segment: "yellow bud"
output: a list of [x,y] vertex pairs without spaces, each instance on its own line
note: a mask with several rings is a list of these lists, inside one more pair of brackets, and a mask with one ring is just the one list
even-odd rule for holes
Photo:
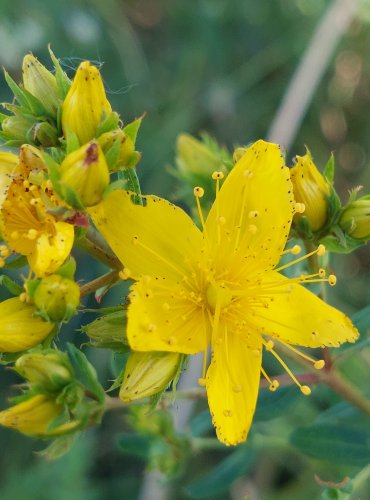
[[147,397],[166,389],[174,377],[178,369],[181,359],[181,355],[177,353],[165,352],[132,352],[128,359],[125,369],[124,376],[119,395],[120,399],[124,402],[127,403],[136,399]]
[[206,176],[207,177],[211,175],[215,170],[219,170],[223,167],[219,159],[205,144],[188,134],[180,134],[177,139],[176,148],[177,150],[176,163],[180,171],[185,173],[189,173]]
[[40,352],[26,354],[17,359],[15,366],[15,370],[23,377],[33,384],[37,384],[48,390],[60,389],[72,380],[71,368],[65,354],[56,350],[55,352],[48,352],[44,353]]
[[103,153],[99,145],[96,141],[92,141],[86,144],[66,157],[60,166],[60,181],[62,188],[66,187],[74,191],[83,205],[86,207],[90,207],[100,202],[102,198],[102,194],[109,184],[109,170]]
[[139,152],[135,151],[135,145],[131,138],[121,129],[117,129],[112,131],[105,133],[98,137],[98,142],[105,154],[117,146],[117,157],[116,157],[113,165],[110,165],[110,170],[113,171],[125,168],[132,168],[137,164],[141,156]]
[[4,301],[0,303],[0,352],[20,352],[31,348],[39,344],[50,334],[54,327],[52,323],[44,321],[39,317],[34,315],[34,307],[26,303],[20,301],[18,296]]
[[321,230],[327,221],[328,213],[328,203],[327,199],[331,190],[330,185],[319,171],[313,162],[311,155],[308,152],[305,156],[296,156],[297,163],[290,171],[291,178],[293,186],[295,201],[304,205],[305,209],[303,215],[306,216],[313,231]]
[[38,394],[1,412],[0,413],[0,425],[16,430],[26,435],[34,437],[53,437],[70,432],[81,423],[77,421],[67,422],[56,427],[51,426],[53,420],[63,413],[63,406],[56,403],[55,399],[43,394]]
[[22,67],[24,88],[39,100],[43,105],[47,111],[54,115],[57,111],[59,105],[61,101],[55,76],[40,63],[32,54],[29,54],[24,57]]
[[75,314],[80,301],[80,288],[74,281],[56,274],[49,276],[42,279],[35,292],[33,298],[35,306],[37,307],[42,316],[52,321],[68,321],[73,314]]
[[111,114],[111,107],[109,102],[106,97],[104,87],[99,70],[88,61],[84,61],[80,65],[76,72],[74,79],[63,104],[62,111],[62,126],[65,137],[70,132],[75,133],[79,140],[80,144],[84,144],[92,139],[96,137],[97,128],[104,114]]
[[354,201],[345,207],[345,209],[340,219],[339,224],[344,231],[346,233],[354,239],[363,240],[368,240],[370,237],[370,200],[367,196]]

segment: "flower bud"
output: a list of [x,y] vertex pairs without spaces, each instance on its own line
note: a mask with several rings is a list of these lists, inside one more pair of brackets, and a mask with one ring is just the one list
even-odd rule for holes
[[41,316],[48,320],[57,322],[64,321],[68,321],[75,313],[80,301],[80,287],[73,281],[56,274],[43,278],[35,291],[33,297],[34,304],[38,309]]
[[123,380],[119,394],[120,399],[124,402],[127,403],[140,398],[151,396],[165,390],[173,379],[178,369],[181,358],[181,354],[168,352],[132,352],[129,357],[126,364]]
[[60,389],[72,381],[72,369],[65,354],[58,351],[50,351],[48,352],[38,352],[25,354],[18,358],[15,364],[15,370],[23,377],[33,384],[36,384],[49,391],[57,390]]
[[0,425],[16,430],[26,435],[34,437],[54,437],[71,431],[81,423],[77,421],[67,422],[55,427],[51,425],[53,421],[63,413],[63,406],[56,403],[55,399],[43,394],[37,394],[1,412],[0,413]]
[[46,122],[38,123],[34,126],[32,131],[33,135],[33,139],[35,143],[39,144],[44,147],[52,147],[58,145],[58,133],[55,127],[50,124]]
[[290,171],[291,180],[293,185],[294,195],[296,202],[304,204],[305,208],[304,215],[308,220],[313,231],[317,231],[323,228],[328,219],[328,200],[331,190],[330,184],[319,171],[313,162],[310,154],[308,151],[306,155],[296,157],[296,165]]
[[111,114],[111,107],[109,102],[106,97],[104,87],[99,70],[88,61],[84,61],[80,65],[75,75],[74,79],[63,104],[62,111],[62,126],[65,137],[70,132],[75,133],[81,145],[86,143],[96,137],[97,128],[104,115]]
[[94,347],[110,349],[121,352],[129,350],[127,338],[124,337],[125,327],[126,313],[124,309],[100,317],[88,324],[82,327],[83,332],[90,338],[90,344]]
[[25,115],[16,114],[8,117],[4,118],[1,124],[2,131],[7,140],[15,140],[23,142],[30,142],[29,134],[31,133],[32,129],[36,122],[35,118],[23,116]]
[[352,202],[346,206],[340,219],[339,224],[343,231],[353,238],[359,240],[366,240],[370,239],[370,200],[367,196]]
[[34,307],[26,303],[20,301],[18,297],[14,297],[6,300],[0,303],[0,352],[20,352],[31,348],[41,343],[52,331],[54,327],[52,323],[44,321],[39,317],[34,314]]
[[47,111],[51,114],[55,115],[59,106],[61,101],[55,76],[40,63],[32,54],[29,54],[24,57],[22,67],[24,88],[39,100]]
[[112,157],[112,161],[109,165],[110,170],[113,171],[119,170],[125,168],[132,168],[137,164],[141,156],[139,152],[135,150],[135,145],[131,138],[121,129],[117,129],[103,134],[97,140],[107,158]]
[[199,175],[208,176],[217,170],[223,170],[223,165],[219,158],[205,144],[188,134],[180,134],[177,139],[176,146],[177,152],[176,163],[180,171]]
[[[97,142],[92,141],[86,144],[66,157],[60,166],[60,181],[62,189],[65,188],[72,190],[78,197],[80,201],[86,208],[95,205],[101,201],[103,193],[109,184],[109,170],[103,153]],[[71,200],[66,199],[68,204]]]

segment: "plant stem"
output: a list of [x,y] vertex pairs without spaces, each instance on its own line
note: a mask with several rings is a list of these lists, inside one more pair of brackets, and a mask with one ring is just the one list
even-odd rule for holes
[[122,265],[118,259],[106,243],[100,236],[93,228],[89,228],[85,236],[77,242],[78,247],[86,251],[87,253],[108,266],[113,269],[122,269]]
[[114,283],[119,279],[118,275],[118,271],[114,270],[107,273],[85,284],[80,287],[80,291],[81,297],[83,297],[89,294],[94,292],[100,288]]

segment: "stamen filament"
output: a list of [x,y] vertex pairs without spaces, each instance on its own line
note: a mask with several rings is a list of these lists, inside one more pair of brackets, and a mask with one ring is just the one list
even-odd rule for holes
[[275,269],[275,271],[280,271],[298,263],[310,257],[315,254],[322,255],[324,255],[325,251],[325,249],[324,245],[319,245],[316,249],[309,253],[284,265],[280,266],[280,267]]

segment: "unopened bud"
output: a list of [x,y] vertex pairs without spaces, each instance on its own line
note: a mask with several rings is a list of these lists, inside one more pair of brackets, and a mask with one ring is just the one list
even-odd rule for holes
[[305,210],[303,214],[308,220],[313,231],[317,231],[323,228],[327,221],[328,213],[328,200],[331,190],[330,185],[316,167],[309,152],[305,155],[296,157],[297,163],[290,171],[291,179],[293,186],[295,201],[305,205]]
[[370,200],[368,196],[364,197],[354,201],[345,207],[344,211],[340,219],[339,224],[345,233],[346,233],[353,238],[359,240],[368,240],[370,237]]
[[72,369],[67,358],[66,354],[58,351],[50,352],[38,352],[25,354],[18,358],[15,364],[15,370],[23,377],[33,384],[36,384],[47,390],[56,390],[61,388],[68,384],[72,379]]
[[20,352],[31,348],[39,344],[50,334],[54,327],[54,324],[44,321],[39,317],[35,315],[35,311],[34,307],[24,302],[21,302],[17,296],[6,300],[0,303],[0,352]]
[[127,403],[136,399],[142,398],[154,395],[166,389],[174,377],[179,368],[179,364],[181,361],[181,354],[169,352],[132,352],[126,364],[123,380],[120,391],[119,396],[122,401]]
[[110,170],[114,171],[126,168],[132,168],[137,164],[141,156],[139,152],[135,150],[135,145],[131,138],[121,129],[117,129],[100,135],[98,141],[107,158],[111,157],[111,161],[109,165]]
[[50,114],[55,115],[59,106],[61,101],[55,76],[40,63],[32,54],[29,54],[24,57],[22,66],[23,76],[23,84],[25,89],[38,99]]
[[208,177],[216,170],[224,169],[222,163],[219,158],[207,145],[188,134],[180,134],[177,139],[176,146],[177,151],[176,162],[178,169],[184,173],[190,173]]
[[24,142],[31,141],[30,134],[32,134],[32,129],[36,122],[35,118],[25,116],[17,114],[4,118],[1,124],[2,131],[7,140],[14,140]]
[[[92,140],[90,143],[86,144],[66,157],[60,166],[60,182],[62,189],[65,187],[73,191],[78,197],[81,203],[86,207],[90,207],[100,202],[104,191],[107,187],[109,183],[109,170],[103,153],[98,143]],[[71,200],[66,199],[68,204]]]
[[44,147],[52,147],[58,145],[58,133],[55,127],[50,124],[46,122],[42,122],[36,124],[33,129],[33,138],[35,143],[40,145]]
[[127,351],[129,348],[127,339],[124,335],[125,330],[126,312],[122,307],[122,310],[118,311],[102,316],[90,323],[82,327],[83,332],[90,338],[90,344],[94,347],[111,349],[115,351]]
[[72,315],[76,314],[76,308],[78,307],[80,300],[80,287],[72,280],[68,279],[56,274],[43,278],[34,293],[33,299],[35,305],[38,309],[41,316],[50,320],[58,322],[63,321],[68,321]]
[[84,61],[80,65],[76,72],[74,79],[63,104],[62,111],[62,126],[65,137],[72,131],[77,137],[81,145],[86,143],[96,137],[97,128],[103,117],[111,113],[111,107],[109,102],[106,97],[104,87],[99,70],[88,61]]

